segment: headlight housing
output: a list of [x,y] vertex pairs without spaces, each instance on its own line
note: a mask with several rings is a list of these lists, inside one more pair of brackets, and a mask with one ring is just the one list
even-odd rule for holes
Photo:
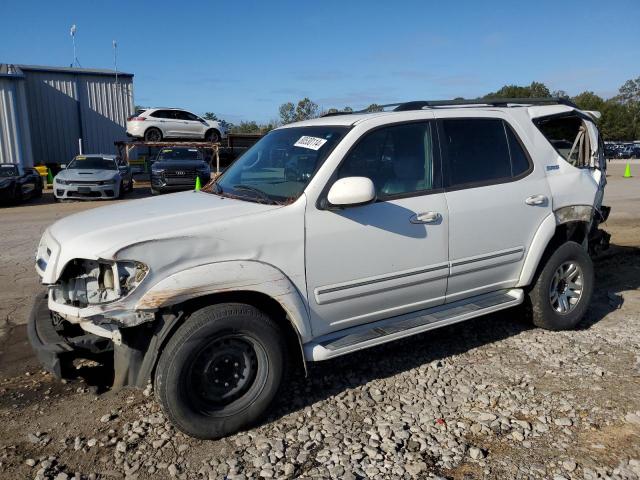
[[67,185],[71,182],[68,181],[56,178],[55,179],[55,183],[62,185]]
[[144,279],[148,272],[148,268],[145,264],[135,261],[117,261],[113,262],[101,260],[97,261],[93,260],[75,259],[66,266],[59,282],[52,288],[51,293],[55,302],[84,308],[90,305],[102,304],[117,300],[126,296],[134,290]]

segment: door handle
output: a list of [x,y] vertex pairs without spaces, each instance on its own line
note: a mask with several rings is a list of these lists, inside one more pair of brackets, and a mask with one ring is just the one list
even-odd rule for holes
[[410,218],[410,222],[414,224],[434,224],[439,222],[443,217],[437,212],[430,211],[428,212],[419,213],[414,215]]
[[524,202],[528,205],[536,206],[534,205],[542,205],[546,203],[548,199],[545,195],[537,194],[538,195],[533,195],[528,197]]

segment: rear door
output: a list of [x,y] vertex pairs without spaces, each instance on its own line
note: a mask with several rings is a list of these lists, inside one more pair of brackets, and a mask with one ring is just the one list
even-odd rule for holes
[[376,187],[377,201],[371,204],[335,210],[324,209],[314,202],[308,202],[306,217],[306,262],[308,295],[314,334],[318,335],[442,304],[444,300],[448,270],[448,211],[442,187],[439,152],[437,148],[435,121],[423,121],[383,126],[364,134],[346,156],[328,184],[327,189],[339,178],[362,176],[370,178]]
[[175,116],[172,110],[158,110],[149,115],[154,119],[154,123],[160,128],[164,137],[168,136],[173,137],[177,136],[177,133],[175,121]]
[[438,120],[440,138],[444,160],[446,199],[450,214],[449,239],[450,274],[446,297],[447,302],[453,301],[491,291],[513,287],[517,284],[527,250],[540,224],[551,212],[550,190],[543,171],[536,169],[516,128],[504,118],[497,117],[473,118],[454,118],[450,117]]

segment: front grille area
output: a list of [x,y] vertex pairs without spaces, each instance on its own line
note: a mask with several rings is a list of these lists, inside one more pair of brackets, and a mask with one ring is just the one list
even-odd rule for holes
[[163,175],[165,178],[180,179],[192,179],[195,181],[196,175],[197,177],[197,172],[193,170],[173,170],[171,171],[165,171]]

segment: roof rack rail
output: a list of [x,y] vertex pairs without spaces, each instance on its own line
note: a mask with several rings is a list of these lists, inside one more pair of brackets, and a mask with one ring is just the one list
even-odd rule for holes
[[570,100],[562,97],[537,97],[535,98],[494,98],[472,99],[437,100],[417,101],[401,102],[389,104],[378,105],[379,110],[372,111],[367,109],[349,112],[338,111],[323,114],[322,117],[326,117],[338,115],[373,113],[384,110],[385,108],[394,107],[392,111],[396,112],[418,110],[433,107],[461,106],[470,105],[484,105],[498,107],[505,107],[511,105],[552,105],[556,104],[569,106],[577,109],[577,105]]
[[439,100],[406,102],[398,105],[393,111],[402,111],[420,109],[427,107],[455,106],[468,105],[479,105],[502,106],[507,106],[511,104],[534,105],[549,105],[558,104],[570,106],[576,108],[578,107],[570,100],[562,97],[537,97],[533,98],[493,98],[471,99]]

